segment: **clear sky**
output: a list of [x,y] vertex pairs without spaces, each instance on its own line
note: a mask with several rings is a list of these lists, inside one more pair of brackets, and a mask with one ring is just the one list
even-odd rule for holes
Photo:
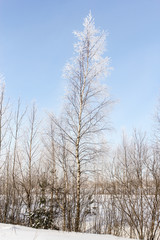
[[65,86],[65,82],[62,77],[62,71],[65,64],[73,55],[73,44],[75,41],[73,34],[73,30],[81,30],[84,17],[86,17],[90,9],[95,19],[96,26],[109,32],[107,39],[107,50],[106,55],[112,58],[111,65],[114,69],[106,80],[109,91],[113,99],[118,100],[112,111],[111,116],[112,125],[115,129],[114,138],[119,138],[120,132],[124,127],[128,133],[135,127],[140,129],[149,130],[152,124],[152,116],[160,93],[160,0],[0,0],[0,72],[5,76],[7,96],[14,101],[20,97],[26,105],[35,100],[40,109],[47,109],[58,113],[61,108],[63,100]]

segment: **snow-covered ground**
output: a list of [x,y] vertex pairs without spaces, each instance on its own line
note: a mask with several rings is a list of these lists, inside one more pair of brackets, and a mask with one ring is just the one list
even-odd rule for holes
[[24,227],[16,225],[4,224],[0,224],[0,240],[115,240],[127,240],[126,238],[122,238],[109,235],[100,235],[77,233],[72,232],[72,233],[58,231],[50,230],[46,230],[34,229],[26,227]]

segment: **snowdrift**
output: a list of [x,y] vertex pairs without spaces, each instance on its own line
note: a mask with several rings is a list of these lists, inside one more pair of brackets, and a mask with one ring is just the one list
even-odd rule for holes
[[122,238],[114,236],[108,235],[89,234],[79,233],[71,232],[73,233],[58,231],[52,230],[48,230],[36,229],[25,227],[17,225],[4,224],[0,224],[0,240],[115,240],[127,240],[126,238]]

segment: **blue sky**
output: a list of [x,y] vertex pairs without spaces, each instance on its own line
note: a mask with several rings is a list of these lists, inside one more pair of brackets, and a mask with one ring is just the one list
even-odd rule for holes
[[64,91],[66,83],[62,77],[62,71],[65,64],[73,55],[73,44],[75,41],[73,34],[73,30],[81,30],[84,17],[86,17],[90,9],[95,19],[96,26],[109,32],[107,39],[107,50],[106,55],[111,58],[111,65],[114,69],[106,80],[107,85],[112,98],[118,101],[112,110],[111,117],[112,124],[115,130],[112,134],[114,139],[119,138],[121,131],[124,127],[128,133],[135,127],[145,130],[150,130],[152,126],[152,117],[160,92],[160,0],[44,0],[0,0],[0,72],[5,76],[7,96],[11,98],[13,102],[20,97],[25,104],[29,104],[35,99],[40,109],[47,109],[57,113],[60,111],[63,101]]

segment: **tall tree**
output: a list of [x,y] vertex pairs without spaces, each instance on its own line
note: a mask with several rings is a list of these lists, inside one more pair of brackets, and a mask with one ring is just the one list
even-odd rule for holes
[[101,147],[100,141],[101,135],[108,127],[108,122],[106,118],[109,107],[111,103],[106,87],[100,80],[104,79],[108,73],[109,67],[109,57],[103,57],[105,46],[106,35],[104,31],[100,31],[95,28],[94,20],[90,12],[89,14],[84,20],[83,24],[84,28],[82,32],[75,31],[74,34],[78,40],[74,46],[74,56],[69,63],[65,66],[64,76],[69,81],[68,92],[66,96],[65,114],[65,128],[59,122],[54,120],[59,127],[63,130],[66,140],[70,142],[70,151],[76,164],[76,198],[75,221],[75,231],[80,231],[81,196],[82,182],[83,173],[90,162],[95,159],[95,156],[100,153]]

